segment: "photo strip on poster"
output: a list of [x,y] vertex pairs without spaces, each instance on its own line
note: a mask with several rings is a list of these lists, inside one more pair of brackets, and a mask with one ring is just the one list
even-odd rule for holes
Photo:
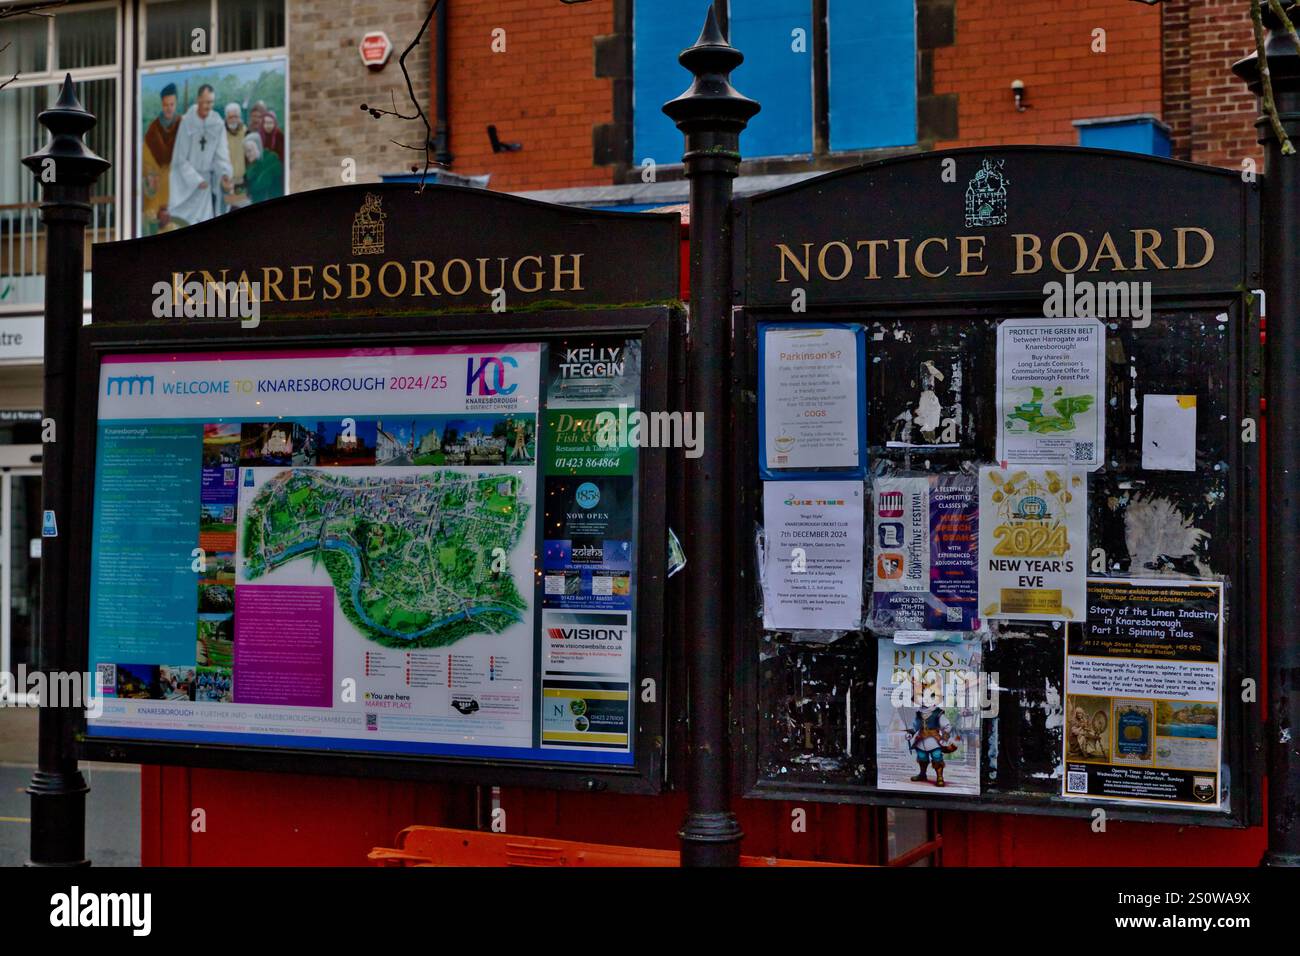
[[638,450],[625,424],[638,409],[641,375],[640,343],[632,339],[569,339],[552,345],[548,351],[542,466],[545,474],[542,559],[541,744],[543,748],[626,754],[631,753],[636,632],[636,591],[638,488]]

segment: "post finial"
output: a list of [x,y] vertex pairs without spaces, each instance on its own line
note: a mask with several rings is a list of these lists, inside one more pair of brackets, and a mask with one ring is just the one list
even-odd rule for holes
[[[1300,57],[1281,20],[1277,17],[1268,3],[1264,1],[1261,5],[1262,22],[1269,32],[1264,47],[1270,74],[1275,90],[1300,85]],[[1258,96],[1261,92],[1261,82],[1257,51],[1252,51],[1249,55],[1232,65],[1232,70]],[[1281,4],[1291,23],[1300,25],[1300,0],[1281,0]]]
[[54,161],[54,182],[64,185],[89,186],[112,164],[95,154],[84,142],[83,136],[95,126],[97,121],[94,115],[84,109],[78,98],[69,72],[65,77],[55,105],[39,113],[38,120],[50,133],[50,139],[43,148],[23,159],[23,163],[43,181],[47,158]]
[[730,83],[729,74],[744,61],[743,54],[731,45],[721,30],[714,7],[710,4],[703,28],[695,44],[679,54],[679,62],[695,76],[694,82],[683,94],[665,104],[661,109],[687,134],[697,127],[707,127],[715,130],[739,133],[760,109],[759,104],[739,93]]

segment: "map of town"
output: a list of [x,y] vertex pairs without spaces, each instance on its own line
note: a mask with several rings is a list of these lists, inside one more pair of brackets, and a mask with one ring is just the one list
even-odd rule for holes
[[310,468],[282,471],[261,486],[244,516],[243,553],[245,578],[251,581],[293,561],[308,560],[326,567],[345,615],[360,632],[380,645],[405,648],[446,646],[474,633],[497,633],[520,620],[527,605],[500,553],[494,562],[505,570],[493,571],[495,548],[512,551],[524,532],[530,507],[524,498],[523,483],[516,475],[477,475],[445,470],[402,476],[352,476]]

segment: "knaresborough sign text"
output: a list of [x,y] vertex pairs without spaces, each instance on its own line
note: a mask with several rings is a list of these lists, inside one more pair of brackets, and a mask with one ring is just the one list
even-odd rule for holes
[[[665,279],[677,275],[677,262],[668,260],[679,226],[676,216],[619,217],[616,229],[603,212],[540,204],[492,191],[437,187],[417,194],[409,183],[335,188],[301,195],[313,196],[313,228],[299,231],[291,245],[280,239],[281,199],[257,205],[235,220],[219,218],[186,230],[187,243],[177,254],[173,237],[152,237],[126,246],[108,245],[96,250],[96,271],[126,276],[114,301],[102,303],[95,322],[117,324],[149,316],[165,321],[244,315],[233,303],[257,302],[264,316],[515,310],[543,305],[662,302],[677,298],[679,290]],[[150,263],[150,251],[166,242],[168,265]],[[209,301],[214,291],[223,308],[214,315]]]

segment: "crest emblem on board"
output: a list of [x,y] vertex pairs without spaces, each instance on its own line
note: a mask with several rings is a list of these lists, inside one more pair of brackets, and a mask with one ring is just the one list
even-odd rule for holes
[[992,160],[985,158],[980,168],[967,186],[965,198],[965,223],[968,228],[1005,225],[1007,221],[1007,180],[1002,170],[1005,160]]
[[384,222],[386,216],[381,207],[381,198],[378,194],[367,193],[361,207],[354,217],[352,228],[352,255],[361,255],[382,254],[385,250],[385,229]]

